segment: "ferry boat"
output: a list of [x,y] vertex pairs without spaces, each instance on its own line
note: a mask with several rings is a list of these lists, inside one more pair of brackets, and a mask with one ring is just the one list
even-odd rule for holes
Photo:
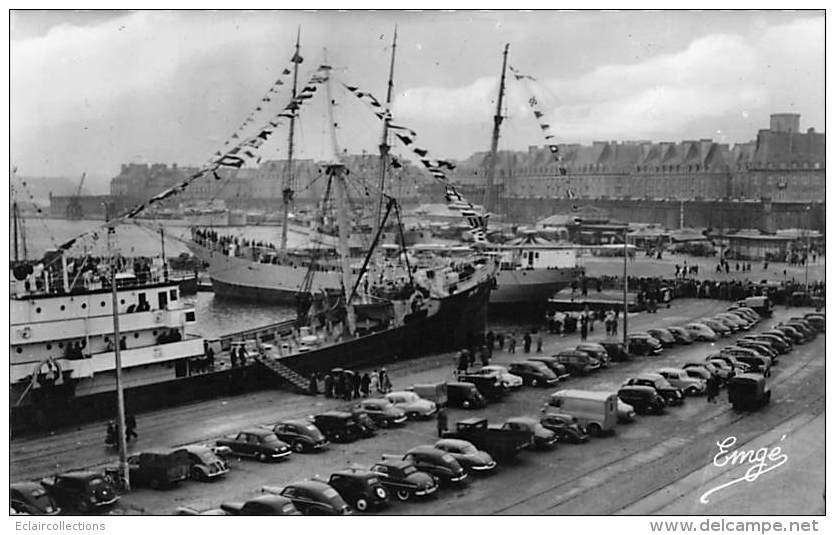
[[115,346],[121,347],[122,381],[128,399],[136,399],[138,391],[153,397],[176,381],[189,377],[194,360],[204,355],[203,339],[186,335],[186,328],[196,322],[194,308],[182,301],[178,280],[169,280],[163,269],[137,273],[123,271],[116,276],[120,340],[114,340],[112,287],[103,267],[86,264],[71,274],[65,256],[48,254],[43,262],[35,266],[18,264],[14,267],[10,283],[10,404],[12,415],[12,428],[34,425],[49,427],[76,412],[115,414]]

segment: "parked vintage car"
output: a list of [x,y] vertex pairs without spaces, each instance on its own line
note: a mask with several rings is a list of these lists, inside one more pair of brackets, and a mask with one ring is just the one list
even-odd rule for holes
[[773,364],[777,364],[779,356],[778,352],[768,342],[746,339],[743,338],[736,341],[736,346],[752,350],[763,356],[770,358]]
[[[267,494],[248,500],[245,502],[229,502],[221,504],[220,509],[228,515],[235,516],[292,516],[301,514],[290,499],[283,496],[271,494]],[[195,514],[203,514],[199,512]]]
[[600,362],[595,359],[585,352],[574,350],[564,350],[555,355],[559,363],[565,366],[571,375],[584,376],[600,368]]
[[406,501],[413,497],[429,497],[439,489],[438,481],[431,475],[418,469],[413,463],[409,461],[390,459],[385,459],[369,467],[370,471],[376,474],[385,487],[400,501]]
[[420,470],[430,474],[443,483],[450,484],[462,484],[467,478],[467,473],[461,465],[454,457],[445,451],[430,445],[422,445],[414,447],[407,451],[402,460],[413,463]]
[[599,342],[606,350],[611,360],[616,362],[627,361],[631,359],[631,354],[626,349],[626,348],[622,342],[616,342],[608,340],[603,340]]
[[593,342],[584,342],[579,344],[574,348],[577,350],[586,352],[599,361],[602,368],[607,368],[609,364],[610,360],[608,352],[601,344]]
[[363,431],[355,421],[353,415],[349,413],[341,411],[329,411],[324,413],[316,415],[312,417],[313,424],[320,430],[327,440],[334,442],[351,442],[358,439],[362,436]]
[[718,320],[714,318],[704,318],[698,322],[702,323],[707,326],[716,333],[720,337],[728,336],[732,333],[732,329],[723,322]]
[[629,378],[622,386],[631,386],[636,385],[653,387],[664,398],[666,405],[680,405],[684,403],[685,398],[683,392],[678,388],[673,387],[664,377],[656,373],[641,373],[634,377]]
[[736,325],[736,330],[748,330],[755,325],[756,322],[751,320],[740,313],[724,312],[726,313],[721,313],[714,316],[718,319],[724,319]]
[[825,315],[822,313],[813,312],[805,314],[803,318],[811,325],[816,328],[818,332],[825,332]]
[[532,434],[533,438],[533,447],[539,449],[551,449],[557,446],[558,436],[553,432],[544,427],[535,417],[515,417],[507,419],[502,426],[502,429],[521,431],[526,431]]
[[389,392],[385,397],[393,404],[404,411],[408,419],[413,420],[431,418],[437,411],[437,404],[432,401],[422,398],[414,392],[404,391]]
[[523,361],[521,362],[514,362],[510,364],[508,368],[511,373],[522,378],[524,384],[535,387],[543,387],[556,384],[559,380],[552,370],[547,367],[544,363],[536,361]]
[[363,512],[373,508],[380,508],[388,503],[389,494],[377,475],[369,470],[351,468],[338,471],[331,474],[327,482],[332,488],[336,490],[345,501],[352,505],[355,510]]
[[473,444],[479,449],[487,452],[495,459],[499,461],[506,461],[512,459],[522,450],[534,444],[532,433],[489,426],[487,420],[483,418],[469,418],[456,423],[455,429],[444,433],[442,438],[453,438],[465,440]]
[[683,327],[690,335],[694,341],[706,341],[713,342],[717,341],[719,335],[708,326],[706,324],[699,322],[693,322],[685,325]]
[[487,365],[489,366],[484,366],[475,372],[477,374],[498,379],[504,388],[510,390],[515,390],[520,388],[523,384],[522,378],[511,373],[508,370],[505,366],[497,365]]
[[[501,401],[507,393],[507,389],[497,377],[490,375],[485,375],[474,373],[459,373],[457,377],[459,382],[464,383],[471,383],[477,390],[485,400],[492,402]],[[449,387],[453,383],[448,383],[448,395],[452,400]]]
[[694,340],[690,333],[682,327],[676,326],[666,328],[671,333],[674,338],[676,343],[686,345],[692,344]]
[[[723,384],[730,377],[734,375],[734,370],[723,361],[718,361],[722,364],[718,364],[715,362],[701,362],[695,361],[683,364],[683,368],[685,371],[694,370],[701,370],[710,375],[716,375]],[[698,375],[704,377],[703,373]]]
[[287,485],[282,490],[277,487],[267,486],[262,488],[263,492],[279,495],[289,499],[301,514],[306,515],[347,515],[352,514],[352,510],[335,489],[329,485],[320,481],[306,480]]
[[662,328],[650,328],[652,329],[647,329],[647,333],[662,343],[662,347],[669,347],[675,345],[676,341],[675,336],[671,332],[666,329]]
[[681,390],[685,395],[692,396],[703,395],[706,391],[706,381],[700,378],[694,378],[688,375],[685,370],[681,368],[665,367],[657,370],[657,373],[666,379],[672,386]]
[[527,358],[528,361],[543,363],[552,371],[559,380],[563,380],[571,376],[565,365],[559,363],[558,359],[554,356],[537,355],[535,354]]
[[719,314],[711,317],[710,319],[717,322],[721,324],[728,329],[729,333],[734,333],[743,329],[743,326],[746,325],[740,318],[734,316],[733,319],[727,317],[721,314]]
[[46,491],[44,487],[35,482],[29,481],[24,482],[14,483],[10,484],[10,508],[18,514],[39,515],[55,515],[60,514],[61,510],[57,503]]
[[[184,448],[177,449],[166,449],[152,450],[128,456],[127,461],[130,473],[130,481],[133,486],[146,486],[153,489],[173,487],[190,476],[192,463],[188,453]],[[108,467],[106,473],[118,474],[118,467]]]
[[701,380],[705,382],[705,383],[713,377],[713,374],[704,366],[694,366],[686,367],[686,366],[682,368],[687,375],[692,378]]
[[223,476],[229,472],[228,464],[217,455],[210,447],[203,445],[192,445],[181,448],[187,453],[190,464],[189,474],[191,479],[202,481],[209,481],[217,479]]
[[320,429],[311,422],[299,419],[300,420],[291,420],[281,421],[269,427],[276,435],[281,440],[289,444],[295,453],[322,451],[328,447],[329,443],[327,439]]
[[261,428],[252,428],[216,441],[216,446],[227,446],[236,456],[245,456],[255,458],[262,462],[285,459],[290,456],[292,452],[289,445],[279,439],[272,431]]
[[791,348],[791,346],[783,339],[776,336],[762,333],[757,333],[755,334],[748,334],[741,338],[740,341],[749,341],[764,344],[780,355],[788,353]]
[[360,434],[358,435],[362,438],[369,438],[375,436],[378,428],[377,425],[368,413],[368,412],[357,406],[350,408],[350,416],[356,424]]
[[540,423],[547,429],[555,433],[559,441],[563,442],[578,443],[584,443],[589,440],[589,436],[581,427],[578,423],[576,418],[568,414],[563,413],[545,412],[540,419]]
[[636,332],[628,334],[629,351],[634,354],[647,356],[652,355],[656,355],[662,352],[663,346],[661,342],[649,334],[647,333]]
[[770,376],[770,372],[772,364],[772,360],[768,357],[763,356],[754,350],[737,346],[728,346],[720,350],[720,356],[730,356],[734,358],[738,361],[747,364],[750,368],[751,372],[763,373],[766,377]]
[[754,374],[746,373],[735,376],[727,382],[728,397],[730,402],[735,410],[747,410],[759,408],[769,403],[771,398],[771,391],[767,387],[765,378],[759,374]]
[[453,457],[466,470],[471,473],[475,472],[482,473],[491,471],[495,468],[496,463],[488,453],[477,449],[474,445],[467,441],[458,439],[442,438],[435,443],[434,447],[447,453]]
[[113,486],[107,479],[105,475],[99,472],[82,470],[69,472],[42,479],[40,483],[48,493],[65,512],[69,509],[84,513],[110,506],[120,499]]
[[372,398],[362,400],[356,404],[355,408],[359,408],[367,413],[375,425],[383,428],[406,423],[407,419],[406,413],[386,398]]
[[622,386],[618,391],[618,398],[633,407],[638,414],[660,414],[664,412],[664,408],[666,404],[663,397],[658,393],[654,387],[651,386],[637,385]]
[[761,320],[761,316],[756,311],[751,308],[737,305],[732,305],[728,310],[728,312],[733,313],[757,323]]
[[636,412],[633,406],[618,399],[617,402],[617,419],[618,423],[630,423],[635,421],[636,417]]
[[732,369],[735,374],[744,373],[750,370],[750,366],[747,364],[739,361],[733,355],[720,353],[712,353],[705,358],[705,361],[719,366],[718,361],[724,362],[726,366]]
[[487,406],[487,400],[481,393],[475,384],[468,382],[451,382],[447,384],[447,404],[451,407],[457,407],[465,409],[479,409]]
[[738,307],[746,307],[751,309],[757,313],[760,317],[768,317],[772,315],[773,311],[773,306],[771,300],[766,296],[752,296],[736,302]]

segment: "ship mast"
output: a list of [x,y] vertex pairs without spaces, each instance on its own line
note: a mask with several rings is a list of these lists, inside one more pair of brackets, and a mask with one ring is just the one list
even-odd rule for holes
[[382,130],[381,141],[379,146],[380,156],[379,173],[380,171],[380,193],[374,228],[378,228],[382,224],[381,217],[382,219],[385,195],[385,184],[386,174],[389,158],[388,131],[391,118],[391,107],[393,88],[393,79],[397,37],[397,26],[395,26],[392,45],[389,76],[387,86],[385,113]]
[[[333,182],[337,208],[337,221],[339,237],[338,248],[341,264],[343,295],[345,302],[347,328],[350,335],[356,333],[356,321],[352,302],[351,266],[349,254],[350,226],[347,211],[347,190],[345,182],[346,169],[340,160],[340,155],[336,133],[336,125],[333,112],[334,102],[332,96],[330,75],[328,76],[326,84],[328,120],[333,154],[333,162],[327,165],[326,172]],[[325,50],[325,59],[328,54]]]
[[509,48],[509,43],[504,46],[503,60],[497,104],[493,127],[487,177],[487,183],[484,198],[484,208],[487,213],[494,211],[494,183],[495,169],[497,161],[497,153],[500,131],[500,127],[503,120],[502,111],[502,107],[504,94],[507,59]]
[[19,262],[19,254],[18,231],[18,224],[19,220],[18,205],[16,200],[15,200],[12,207],[13,219],[13,230],[15,262]]
[[[291,112],[288,141],[288,152],[287,169],[284,188],[282,192],[283,204],[282,227],[280,250],[285,251],[287,246],[288,218],[290,207],[292,203],[294,187],[293,166],[294,135],[295,123],[298,111],[298,107],[294,107]],[[297,39],[295,47],[295,52],[292,60],[294,64],[293,71],[293,81],[291,97],[291,102],[295,102],[297,90],[298,72],[298,67],[302,60],[299,53],[300,47],[300,27],[297,32]]]

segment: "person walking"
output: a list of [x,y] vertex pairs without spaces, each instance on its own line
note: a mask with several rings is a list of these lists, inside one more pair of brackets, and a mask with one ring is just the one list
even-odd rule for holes
[[362,380],[360,375],[355,371],[354,371],[351,377],[352,381],[352,385],[353,395],[354,398],[360,398],[361,382]]
[[489,330],[487,333],[485,338],[488,350],[489,350],[491,354],[494,348],[495,336],[495,335],[493,331]]
[[581,325],[580,329],[581,341],[585,341],[587,339],[588,331],[588,322],[587,318],[585,316],[581,317]]
[[541,333],[537,333],[536,346],[536,352],[538,353],[542,353],[543,345],[544,342],[543,337]]
[[132,414],[127,415],[125,420],[126,432],[126,440],[129,442],[131,438],[138,439],[138,434],[136,431],[137,424],[135,416]]
[[707,401],[710,403],[717,403],[716,399],[719,393],[719,382],[717,376],[712,373],[707,382],[707,389],[706,387]]
[[530,353],[532,338],[529,332],[526,332],[523,338],[523,348],[525,353]]
[[515,336],[515,334],[511,333],[508,337],[508,353],[511,354],[515,354],[516,352],[516,348],[517,342]]
[[501,332],[497,334],[496,339],[498,346],[499,351],[504,350],[505,337],[503,333],[501,333]]
[[448,416],[445,408],[441,407],[438,410],[436,419],[437,423],[438,438],[443,438],[444,433],[447,431],[448,423]]
[[379,379],[380,379],[378,371],[375,368],[370,375],[369,392],[379,391],[379,383],[380,385]]
[[389,376],[386,369],[382,367],[380,374],[380,381],[381,393],[385,394],[390,392],[392,389],[392,384]]
[[490,354],[488,348],[489,347],[482,345],[479,352],[480,354],[480,359],[483,367],[484,366],[488,366],[490,362]]
[[311,372],[309,379],[309,383],[308,388],[309,394],[314,396],[318,394],[318,378],[316,372]]

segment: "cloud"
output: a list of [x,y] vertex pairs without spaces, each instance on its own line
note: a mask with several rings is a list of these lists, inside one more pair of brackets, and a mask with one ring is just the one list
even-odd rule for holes
[[[527,104],[528,94],[534,93],[555,133],[563,142],[586,142],[596,139],[680,138],[691,124],[713,118],[716,128],[724,128],[723,121],[739,118],[744,111],[758,110],[765,114],[791,108],[794,102],[806,102],[810,121],[822,120],[823,100],[823,19],[807,19],[768,28],[760,37],[748,39],[732,34],[712,34],[696,39],[680,52],[653,56],[639,63],[602,65],[573,78],[553,78],[521,88],[516,80],[509,81],[509,109],[514,119],[527,120],[532,125],[518,145],[541,143]],[[440,122],[447,125],[465,125],[474,121],[489,121],[498,84],[497,78],[482,78],[465,87],[453,88],[427,87],[413,88],[400,96],[395,111],[404,120]],[[798,79],[803,80],[804,89],[798,87]]]

